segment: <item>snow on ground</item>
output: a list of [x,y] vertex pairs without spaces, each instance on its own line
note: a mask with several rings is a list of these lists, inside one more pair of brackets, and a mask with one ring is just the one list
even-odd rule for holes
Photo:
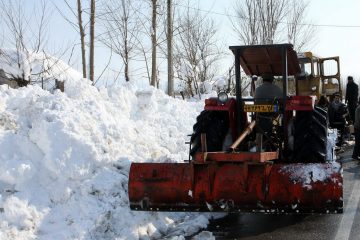
[[65,93],[57,91],[52,94],[36,86],[10,90],[5,84],[0,87],[0,239],[180,239],[200,232],[195,239],[213,239],[212,233],[200,231],[208,225],[209,214],[185,213],[155,213],[130,211],[127,193],[128,175],[131,162],[165,162],[180,162],[188,158],[187,134],[190,134],[196,117],[203,108],[203,102],[187,102],[169,97],[163,92],[154,88],[140,89],[130,84],[112,88],[94,88],[86,79],[65,82]]

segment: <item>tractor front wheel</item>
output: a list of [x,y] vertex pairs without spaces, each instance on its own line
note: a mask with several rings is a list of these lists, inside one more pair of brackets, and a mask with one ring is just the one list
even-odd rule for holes
[[228,132],[229,126],[229,115],[227,111],[209,111],[205,110],[197,117],[197,121],[193,127],[193,133],[191,137],[191,141],[192,147],[190,153],[191,156],[194,157],[195,153],[201,151],[201,134],[204,133],[206,134],[207,151],[211,152],[218,151],[222,150],[224,140]]

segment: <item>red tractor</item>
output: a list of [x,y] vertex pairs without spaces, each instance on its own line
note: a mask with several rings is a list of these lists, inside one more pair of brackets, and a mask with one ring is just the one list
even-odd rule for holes
[[[296,52],[289,43],[270,45],[234,46],[229,47],[235,57],[236,87],[236,98],[228,98],[227,94],[221,92],[217,98],[205,99],[205,108],[197,118],[191,138],[190,160],[183,163],[132,163],[130,170],[128,190],[131,209],[145,211],[222,211],[284,213],[341,213],[343,209],[342,164],[327,159],[327,111],[315,106],[315,96],[288,96],[288,76],[294,76],[297,82],[296,76],[301,72]],[[260,103],[253,98],[242,98],[240,66],[248,76],[270,74],[282,80],[283,97],[266,99]],[[271,131],[264,133],[258,120],[261,116],[268,118],[272,124]]]

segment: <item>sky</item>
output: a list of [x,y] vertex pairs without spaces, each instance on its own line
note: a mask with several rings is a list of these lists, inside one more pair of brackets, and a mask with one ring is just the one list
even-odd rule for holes
[[[325,57],[340,56],[341,74],[345,78],[349,75],[354,75],[357,82],[360,80],[360,66],[359,62],[360,50],[359,46],[360,34],[360,19],[359,15],[360,1],[354,0],[310,0],[309,3],[306,22],[316,25],[316,42],[306,51],[310,51],[318,56]],[[225,44],[229,45],[240,45],[233,33],[228,17],[217,14],[208,14],[214,17],[219,23],[219,28],[221,32],[221,36],[224,36]],[[224,13],[231,12],[233,1],[228,0],[224,1],[217,1],[199,0],[202,9],[218,13]]]
[[[340,56],[341,70],[341,74],[344,79],[349,75],[354,75],[355,81],[359,82],[360,78],[360,72],[359,63],[360,49],[358,46],[360,38],[360,18],[358,12],[360,8],[360,1],[354,0],[309,0],[307,18],[307,22],[311,23],[316,25],[316,42],[306,51],[311,51],[315,54],[321,57]],[[220,74],[225,74],[233,62],[233,58],[227,46],[240,44],[233,32],[228,15],[232,15],[232,10],[235,0],[226,0],[222,1],[210,0],[198,0],[199,6],[203,13],[214,19],[219,30],[218,39],[219,45],[223,47],[223,52],[227,54],[222,60],[220,66]],[[48,45],[52,52],[61,52],[61,49],[70,48],[75,44],[79,43],[78,36],[76,32],[60,15],[57,10],[53,10],[51,16],[51,27],[49,28],[50,34]],[[98,77],[108,63],[110,55],[109,51],[100,44],[96,44],[96,52],[95,73]],[[112,55],[109,67],[110,70],[103,74],[103,78],[109,79],[114,78],[121,67],[120,58],[116,55]],[[79,44],[75,46],[72,56],[71,66],[79,70],[81,69],[80,59],[80,51]],[[52,2],[62,11],[64,15],[70,16],[70,12],[61,0],[53,0]],[[26,0],[25,3],[30,11],[32,5],[39,4],[39,0]],[[136,81],[147,78],[144,74],[132,76]],[[69,57],[69,53],[61,57],[66,63]],[[158,60],[159,64],[166,65],[165,60]],[[133,63],[132,69],[136,68],[138,63]],[[161,76],[164,80],[167,76]]]

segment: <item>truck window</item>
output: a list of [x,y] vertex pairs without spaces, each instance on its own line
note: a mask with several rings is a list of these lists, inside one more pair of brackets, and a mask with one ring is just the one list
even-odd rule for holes
[[333,59],[328,59],[330,60],[325,60],[323,63],[323,68],[324,73],[323,73],[325,77],[332,76],[336,75],[338,72],[338,68],[337,61]]
[[303,58],[299,59],[301,71],[302,76],[303,75],[308,75],[312,74],[311,67],[311,60],[306,58]]

